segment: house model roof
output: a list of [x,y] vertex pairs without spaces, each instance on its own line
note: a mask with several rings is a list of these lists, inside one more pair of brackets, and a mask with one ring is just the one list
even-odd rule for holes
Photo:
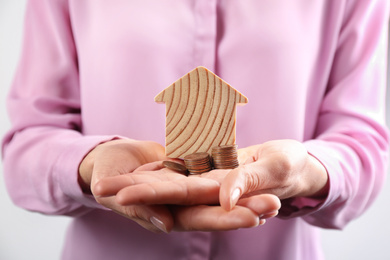
[[155,98],[155,102],[166,103],[166,155],[171,158],[182,158],[187,155],[197,152],[210,152],[212,147],[222,145],[226,145],[235,144],[236,136],[236,104],[246,104],[249,100],[243,95],[209,70],[203,67],[198,67],[188,73],[158,94]]

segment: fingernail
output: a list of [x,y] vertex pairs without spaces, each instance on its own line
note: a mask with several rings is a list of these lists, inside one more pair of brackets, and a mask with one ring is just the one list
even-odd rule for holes
[[241,192],[239,188],[237,188],[232,192],[231,199],[231,207],[236,204],[240,196]]
[[271,218],[277,216],[279,212],[277,209],[276,211],[273,211],[265,214],[261,217],[267,218]]
[[259,222],[259,226],[261,226],[265,224],[266,222],[266,220],[264,219],[260,219]]
[[164,232],[164,233],[168,233],[164,224],[162,221],[153,216],[153,217],[150,218],[151,223],[160,230]]
[[260,220],[260,218],[256,218],[256,221],[252,227],[256,227],[260,225],[261,218]]

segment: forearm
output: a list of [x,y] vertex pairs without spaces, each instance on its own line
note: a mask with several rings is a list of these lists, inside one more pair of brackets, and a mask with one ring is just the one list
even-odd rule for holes
[[85,137],[76,131],[64,129],[56,129],[52,127],[33,127],[21,131],[14,135],[9,134],[4,140],[3,148],[4,176],[10,196],[14,203],[19,206],[32,211],[37,211],[46,214],[58,214],[65,215],[80,214],[95,207],[101,207],[94,200],[83,193],[78,184],[78,167],[83,157],[94,147],[101,142],[114,138],[110,136],[95,136]]

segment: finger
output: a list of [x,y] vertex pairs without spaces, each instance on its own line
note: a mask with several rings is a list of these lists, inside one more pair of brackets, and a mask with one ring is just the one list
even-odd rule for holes
[[153,232],[162,232],[169,233],[172,229],[174,224],[172,215],[170,211],[166,206],[160,205],[149,205],[151,206],[139,205],[123,206],[116,204],[116,203],[114,198],[102,198],[97,201],[104,206],[125,217],[134,221],[143,227]]
[[219,206],[215,206],[197,205],[199,206],[183,207],[178,206],[171,208],[174,216],[175,222],[174,230],[181,231],[222,231],[233,230],[241,228],[248,228],[257,226],[261,224],[258,215],[248,208],[237,206],[229,212]]
[[144,204],[174,204],[183,205],[206,204],[213,204],[218,203],[219,191],[220,184],[214,180],[202,178],[189,178],[185,177],[178,180],[146,183],[137,185],[129,186],[119,191],[116,196],[116,202],[121,205]]
[[112,196],[122,189],[128,186],[133,185],[135,184],[134,180],[126,175],[120,175],[118,176],[110,177],[106,177],[100,180],[93,186],[92,191],[95,196],[98,197]]
[[122,189],[128,186],[144,183],[155,182],[160,180],[159,176],[155,176],[146,174],[132,175],[127,174],[125,175],[121,175],[110,177],[106,177],[97,182],[93,189],[93,194],[96,196],[111,196],[115,195]]
[[267,214],[265,214],[261,216],[259,216],[261,220],[264,219],[272,218],[277,216],[279,213],[278,209],[277,211],[272,212]]
[[162,161],[155,161],[157,162],[153,162],[142,165],[134,170],[134,172],[141,171],[156,171],[161,169],[164,168]]
[[153,232],[158,233],[162,232],[169,233],[172,229],[174,224],[173,219],[169,210],[165,206],[159,205],[148,206],[140,205],[134,205],[132,206],[127,206],[124,211],[126,215],[125,216],[134,221],[146,229]]
[[[141,166],[134,170],[134,172],[145,171],[157,171],[166,167],[163,164],[164,161],[156,161],[154,162],[153,162],[142,165]],[[183,160],[179,159],[171,158],[168,159],[167,157],[167,160],[178,163],[185,165],[184,164]]]
[[153,171],[139,171],[129,174],[115,176],[111,177],[107,177],[102,179],[95,184],[92,191],[95,196],[111,196],[115,195],[122,189],[128,186],[136,185],[138,184],[155,182],[175,180],[185,178],[187,178],[183,175],[165,168]]
[[276,196],[271,194],[263,194],[259,195],[256,195],[245,198],[238,200],[237,205],[251,209],[254,212],[260,217],[266,219],[264,218],[268,218],[276,216],[279,209],[280,209],[281,205],[280,199]]
[[221,185],[219,198],[222,208],[229,211],[234,207],[242,195],[259,189],[263,182],[260,178],[261,175],[258,173],[262,171],[261,166],[254,163],[250,163],[252,164],[242,165],[237,168],[232,170],[226,177]]

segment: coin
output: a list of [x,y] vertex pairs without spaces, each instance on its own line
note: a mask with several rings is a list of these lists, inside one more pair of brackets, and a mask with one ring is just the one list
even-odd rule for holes
[[215,169],[233,169],[238,167],[239,165],[237,151],[237,145],[223,145],[221,146],[217,146],[212,148],[212,156],[213,164]]
[[223,145],[217,146],[212,148],[212,150],[218,151],[227,150],[232,151],[236,151],[237,147],[237,145],[235,144],[231,145]]
[[187,175],[188,172],[186,166],[185,166],[182,164],[171,161],[163,161],[163,166],[169,169],[182,173]]
[[190,161],[207,160],[209,158],[209,154],[205,152],[200,152],[196,153],[190,154],[184,157],[185,162],[186,160]]
[[185,164],[190,174],[200,174],[212,170],[212,166],[211,159],[208,153],[202,152],[198,153],[196,153],[185,156],[184,159]]

